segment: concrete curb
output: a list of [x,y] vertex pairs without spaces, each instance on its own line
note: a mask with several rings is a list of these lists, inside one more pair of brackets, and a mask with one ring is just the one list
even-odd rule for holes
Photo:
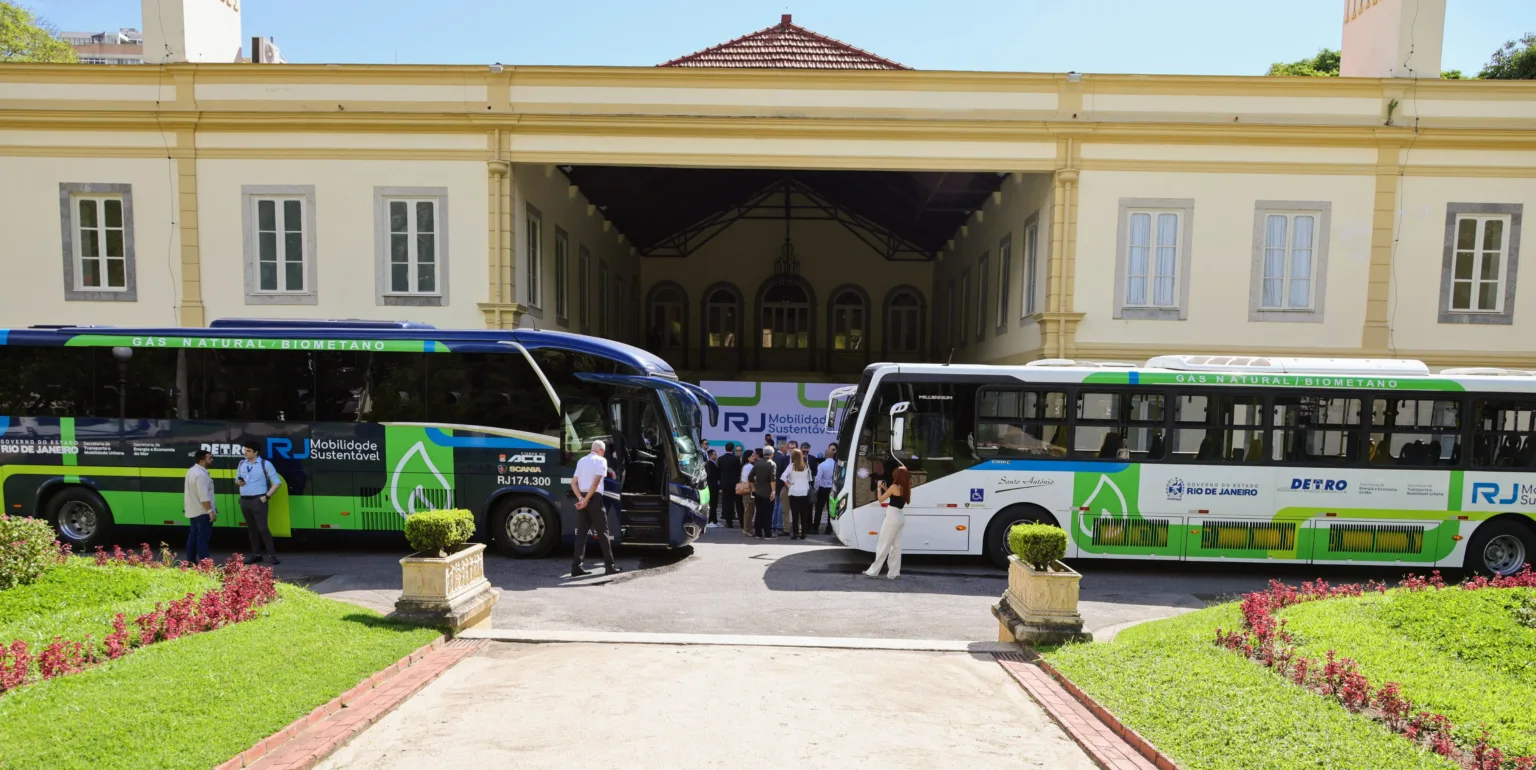
[[1099,766],[1108,770],[1180,770],[1177,765],[1148,741],[1125,725],[1058,671],[1031,651],[997,654],[995,658]]
[[420,648],[263,740],[218,766],[214,770],[237,770],[248,767],[266,770],[309,770],[462,659],[480,648],[485,642],[450,641],[445,635]]
[[1180,770],[1174,762],[1138,733],[1125,725],[1116,717],[1047,662],[1041,659],[1037,664],[1096,717],[1147,759],[1153,762],[1159,770]]
[[1017,651],[1016,645],[993,642],[834,637],[692,634],[623,632],[473,629],[460,632],[459,638],[535,644],[564,643],[738,646],[870,650],[990,653]]

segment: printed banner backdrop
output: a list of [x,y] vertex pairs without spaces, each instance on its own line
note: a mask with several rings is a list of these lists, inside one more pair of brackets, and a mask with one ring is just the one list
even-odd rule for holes
[[778,440],[809,441],[815,454],[821,454],[827,444],[836,439],[832,434],[824,432],[828,395],[843,384],[778,382],[704,381],[700,385],[714,396],[720,404],[721,414],[718,426],[704,426],[704,436],[710,448],[722,449],[725,442],[730,441],[753,448],[762,443],[764,434],[770,433]]

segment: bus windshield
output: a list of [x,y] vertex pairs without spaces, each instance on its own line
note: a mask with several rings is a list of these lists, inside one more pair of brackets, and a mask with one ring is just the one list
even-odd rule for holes
[[698,438],[701,434],[701,427],[698,420],[698,406],[684,399],[681,394],[671,391],[662,391],[661,398],[671,426],[674,446],[680,470],[689,477],[700,478],[705,473],[704,459],[699,447]]

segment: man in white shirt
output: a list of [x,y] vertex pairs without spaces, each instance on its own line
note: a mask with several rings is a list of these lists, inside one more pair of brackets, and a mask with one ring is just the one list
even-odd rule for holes
[[604,442],[596,439],[592,444],[591,453],[579,460],[571,481],[578,521],[571,577],[577,577],[590,574],[583,566],[586,545],[590,533],[595,532],[602,550],[608,576],[622,571],[615,564],[608,529],[608,518],[602,486],[608,472]]
[[214,501],[214,485],[208,470],[212,463],[211,453],[200,449],[194,453],[194,464],[187,472],[184,485],[184,514],[191,528],[187,539],[185,558],[186,562],[194,565],[209,557],[209,544],[212,532],[212,526],[217,517]]
[[[815,496],[811,521],[810,532],[814,533],[821,529],[820,523],[824,512],[827,508],[833,488],[836,465],[837,443],[829,444],[822,460],[817,466],[815,476]],[[828,512],[825,534],[831,534],[831,518]]]

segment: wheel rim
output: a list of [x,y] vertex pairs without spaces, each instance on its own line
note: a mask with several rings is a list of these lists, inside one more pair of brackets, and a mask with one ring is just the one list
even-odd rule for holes
[[514,545],[526,547],[535,545],[543,538],[545,527],[543,516],[535,509],[528,507],[518,507],[511,512],[506,521],[505,528],[508,538]]
[[1491,539],[1485,547],[1483,553],[1483,561],[1488,570],[1499,575],[1510,575],[1521,569],[1526,562],[1526,551],[1524,543],[1517,537],[1507,534],[1500,534]]
[[95,535],[99,527],[97,514],[93,507],[87,503],[79,501],[70,501],[61,508],[58,517],[58,525],[61,532],[68,538],[79,541],[86,541]]

